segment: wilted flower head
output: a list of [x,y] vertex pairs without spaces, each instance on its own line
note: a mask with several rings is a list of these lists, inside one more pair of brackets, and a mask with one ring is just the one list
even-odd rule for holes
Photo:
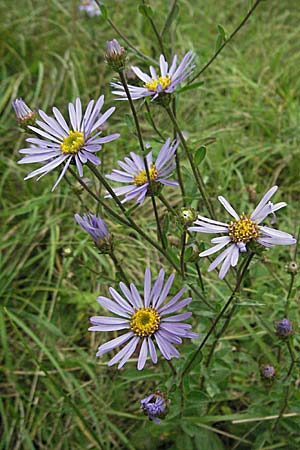
[[197,218],[197,213],[195,209],[191,207],[182,207],[179,213],[180,222],[185,226],[192,225],[192,224]]
[[112,39],[114,40],[108,41],[106,43],[106,52],[105,57],[107,62],[112,68],[112,69],[117,71],[118,72],[124,69],[126,57],[126,52],[124,48],[119,43],[116,39]]
[[300,269],[298,263],[295,261],[291,261],[285,266],[285,270],[289,273],[295,275]]
[[132,282],[128,288],[122,281],[119,285],[123,295],[119,294],[115,289],[111,288],[109,290],[113,300],[101,296],[97,298],[99,304],[117,315],[117,317],[96,316],[89,318],[93,326],[88,331],[106,331],[129,330],[125,333],[99,346],[96,356],[100,356],[128,342],[109,362],[109,366],[119,362],[118,369],[124,365],[140,344],[137,370],[143,370],[149,352],[153,364],[157,364],[157,355],[154,340],[163,356],[169,361],[172,357],[179,358],[180,354],[173,344],[182,344],[182,338],[191,338],[199,336],[190,331],[191,325],[182,322],[192,316],[192,312],[186,312],[174,315],[169,315],[183,308],[193,300],[189,297],[179,300],[185,291],[184,287],[166,303],[164,303],[170,291],[174,278],[173,273],[164,284],[165,273],[162,268],[152,288],[151,286],[151,273],[148,267],[145,272],[143,299]]
[[271,365],[268,364],[261,367],[261,373],[262,377],[268,380],[270,380],[274,378],[276,374],[275,368]]
[[21,99],[15,99],[12,103],[13,108],[15,112],[17,120],[20,124],[25,126],[30,125],[35,125],[36,113],[30,109],[24,101],[20,98]]
[[277,321],[275,322],[276,334],[280,337],[284,338],[287,337],[293,333],[293,327],[292,323],[289,319],[285,318],[281,319],[283,320]]
[[[191,74],[195,66],[193,63],[194,56],[193,52],[189,50],[183,58],[180,64],[177,67],[177,55],[175,55],[171,64],[170,67],[165,59],[164,55],[160,55],[159,66],[160,64],[160,74],[157,73],[154,67],[150,66],[149,70],[151,76],[141,71],[138,67],[134,66],[131,67],[134,72],[140,80],[144,83],[142,87],[128,85],[129,91],[132,99],[134,100],[150,96],[154,99],[160,94],[170,94],[174,92],[179,84]],[[127,96],[123,86],[115,83],[110,84],[118,90],[112,91],[115,95],[119,96],[121,100],[126,100]]]
[[[124,161],[117,161],[123,171],[114,169],[110,175],[105,175],[108,179],[126,184],[125,186],[113,189],[117,196],[125,195],[123,202],[136,198],[137,203],[141,204],[144,200],[148,192],[149,185],[144,161],[142,157],[132,152],[131,151],[130,158],[126,157]],[[169,137],[161,149],[154,163],[151,150],[146,158],[149,173],[149,177],[151,181],[153,193],[155,193],[155,187],[158,188],[164,185],[179,186],[176,181],[169,180],[172,172],[176,166],[175,161],[175,153],[180,142],[174,141],[172,143]],[[105,197],[109,198],[111,197],[108,193]]]
[[100,217],[90,213],[89,214],[85,214],[81,217],[79,214],[75,214],[74,217],[76,221],[82,228],[86,232],[92,237],[98,249],[103,253],[108,253],[111,251],[112,241],[111,237],[108,231],[106,223]]
[[71,162],[75,162],[80,177],[83,176],[83,165],[88,161],[96,165],[100,165],[100,160],[93,154],[101,149],[103,144],[114,140],[118,138],[120,134],[114,134],[103,137],[100,137],[101,132],[100,127],[111,115],[115,109],[114,107],[108,109],[104,114],[100,114],[104,101],[104,95],[99,97],[96,103],[92,99],[89,103],[83,116],[81,101],[77,98],[75,104],[69,103],[68,109],[69,113],[70,125],[68,125],[61,113],[55,106],[53,109],[54,118],[49,116],[41,110],[39,110],[39,115],[42,120],[37,120],[36,124],[39,128],[32,126],[27,127],[43,138],[27,138],[27,142],[34,144],[35,147],[21,149],[19,153],[27,155],[17,163],[22,164],[44,162],[43,166],[35,170],[28,175],[25,180],[39,175],[38,179],[47,174],[60,165],[64,163],[64,167],[52,189],[53,191],[64,175]]
[[98,6],[95,0],[81,0],[81,2],[78,8],[79,10],[84,12],[90,17],[98,16],[101,15],[101,11]]
[[292,245],[296,243],[296,239],[290,234],[262,225],[258,225],[269,215],[273,213],[286,205],[285,201],[274,204],[269,200],[274,195],[279,186],[273,186],[264,196],[255,209],[249,216],[238,214],[224,197],[220,196],[218,198],[220,202],[229,213],[234,217],[235,221],[231,221],[229,224],[210,219],[199,215],[194,227],[190,227],[189,230],[202,233],[217,234],[225,234],[225,236],[215,238],[210,241],[217,245],[200,253],[200,257],[208,256],[220,250],[224,247],[229,244],[229,247],[218,256],[209,267],[207,271],[212,271],[224,260],[219,274],[219,278],[224,278],[230,267],[236,266],[238,261],[240,252],[246,252],[251,242],[256,242],[264,247],[271,248],[275,245]]
[[141,407],[144,412],[144,414],[148,416],[150,420],[154,421],[156,423],[160,425],[161,421],[160,419],[164,418],[167,414],[169,408],[170,400],[165,397],[161,392],[157,391],[157,392],[151,394],[147,397],[141,400]]

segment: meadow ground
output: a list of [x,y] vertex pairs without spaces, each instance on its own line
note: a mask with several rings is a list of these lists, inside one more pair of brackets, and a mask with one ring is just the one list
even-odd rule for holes
[[[38,181],[22,181],[29,168],[16,164],[26,136],[17,127],[11,105],[13,99],[22,96],[32,108],[41,108],[50,114],[52,104],[67,112],[67,103],[79,95],[84,103],[104,92],[107,107],[116,105],[108,82],[116,77],[104,62],[105,41],[117,36],[106,21],[78,13],[78,1],[0,0],[0,73],[1,219],[0,324],[1,354],[0,379],[1,449],[137,449],[223,450],[272,449],[295,450],[300,448],[299,339],[299,278],[286,272],[285,265],[296,259],[295,248],[278,247],[256,259],[245,282],[234,317],[216,347],[212,364],[206,365],[213,339],[207,345],[184,385],[185,413],[180,415],[180,387],[172,386],[170,413],[159,427],[140,412],[140,400],[153,390],[170,386],[170,368],[161,357],[157,367],[148,364],[142,372],[136,371],[136,356],[121,370],[107,367],[108,357],[95,358],[97,346],[107,340],[107,335],[88,333],[89,317],[99,312],[96,295],[107,295],[109,286],[115,286],[118,275],[109,257],[98,253],[91,241],[74,222],[73,214],[95,206],[69,176],[51,193],[56,174],[51,174]],[[281,185],[276,201],[287,201],[288,207],[278,213],[278,227],[297,236],[299,227],[300,46],[300,5],[297,0],[262,1],[248,22],[201,77],[197,88],[180,93],[177,97],[178,118],[192,148],[207,144],[207,152],[201,168],[208,193],[221,220],[228,220],[216,197],[222,193],[241,211],[247,212],[270,186]],[[179,14],[164,35],[164,42],[169,52],[173,48],[181,56],[190,48],[197,54],[197,67],[201,68],[215,51],[219,23],[230,34],[251,7],[251,2],[243,0],[178,0]],[[141,286],[145,267],[151,265],[155,276],[162,265],[171,271],[165,260],[132,231],[106,216],[109,226],[115,237],[117,255],[128,277]],[[157,60],[159,52],[153,32],[146,18],[137,11],[139,2],[131,0],[105,2],[110,18],[140,51]],[[228,286],[213,273],[206,274],[207,260],[200,261],[207,303],[193,295],[193,330],[204,336],[210,324],[230,294]],[[103,173],[110,172],[117,160],[138,149],[128,106],[124,101],[109,121],[109,132],[121,132],[121,138],[106,147],[101,156]],[[283,317],[291,285],[289,317],[293,321],[295,333],[292,339],[294,364],[288,377],[291,360],[288,346],[274,334],[274,321]],[[156,231],[149,198],[143,206],[130,212],[154,239]],[[189,165],[184,160],[183,171],[188,203],[200,210],[204,207],[191,177]],[[154,22],[162,29],[171,2],[153,0]],[[157,127],[165,138],[173,132],[164,112],[157,106],[152,111]],[[138,109],[145,139],[159,144],[143,106]],[[200,339],[182,345],[184,357],[173,363],[179,373],[188,355],[199,345]],[[271,363],[276,369],[276,378],[271,384],[261,380],[260,366]],[[173,207],[181,206],[177,188],[166,188],[165,194]],[[176,254],[176,228],[171,219],[168,230],[169,249]],[[129,51],[129,62],[147,67],[134,53]],[[196,272],[190,263],[189,276],[197,284]],[[102,196],[104,189],[94,179],[93,186]],[[165,207],[159,203],[160,218],[166,217]],[[278,413],[283,416],[274,427]]]

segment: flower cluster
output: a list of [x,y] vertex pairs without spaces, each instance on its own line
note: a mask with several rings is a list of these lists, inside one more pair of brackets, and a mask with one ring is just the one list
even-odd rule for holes
[[[275,245],[293,245],[297,241],[291,234],[275,229],[276,212],[286,206],[286,202],[272,203],[271,198],[276,193],[278,186],[270,188],[251,214],[239,214],[223,196],[218,197],[220,203],[233,218],[228,223],[199,215],[194,208],[186,205],[185,201],[191,194],[184,195],[183,206],[176,214],[161,193],[162,185],[179,186],[174,177],[179,139],[163,138],[161,147],[156,157],[151,150],[145,154],[136,112],[132,101],[148,97],[159,100],[166,106],[174,92],[195,68],[193,51],[188,51],[178,65],[176,54],[169,65],[164,55],[160,55],[158,69],[150,65],[149,74],[134,65],[126,76],[138,84],[126,84],[125,76],[126,50],[114,39],[106,43],[105,61],[118,73],[121,83],[112,83],[113,93],[121,100],[129,99],[138,132],[143,155],[133,152],[118,162],[119,169],[114,169],[104,178],[95,167],[101,163],[97,154],[102,146],[119,138],[119,133],[107,134],[107,121],[115,110],[113,106],[103,113],[104,97],[89,101],[84,112],[80,98],[68,104],[68,119],[54,106],[51,117],[41,110],[36,113],[31,110],[22,99],[15,99],[13,106],[18,121],[35,135],[26,139],[29,146],[18,151],[24,156],[18,164],[42,163],[42,165],[28,174],[25,179],[36,177],[40,178],[63,165],[52,190],[54,190],[68,170],[109,213],[123,224],[132,225],[135,231],[140,229],[128,216],[133,209],[126,209],[123,203],[134,199],[138,205],[143,203],[148,195],[158,196],[176,218],[176,224],[182,234],[182,248],[176,264],[176,255],[169,253],[163,234],[159,232],[162,244],[161,252],[172,263],[177,271],[180,263],[181,276],[185,279],[185,265],[191,262],[197,263],[199,257],[209,256],[221,251],[208,268],[209,273],[220,265],[219,278],[223,279],[231,267],[236,267],[241,253],[258,252],[258,248],[271,248]],[[95,214],[87,213],[82,216],[76,213],[75,220],[84,231],[90,235],[100,252],[109,254],[124,280],[119,283],[120,292],[110,286],[110,298],[100,295],[97,300],[101,307],[111,312],[113,316],[101,315],[90,317],[90,332],[114,332],[113,338],[99,346],[96,356],[100,357],[111,351],[113,355],[107,366],[118,364],[119,370],[133,356],[137,361],[137,369],[142,371],[148,358],[156,365],[159,352],[167,360],[181,357],[177,347],[186,339],[198,338],[198,334],[192,331],[192,325],[186,322],[193,314],[185,309],[193,299],[185,296],[185,287],[171,294],[174,278],[174,272],[165,280],[165,269],[161,269],[153,283],[150,268],[146,268],[142,294],[134,283],[128,283],[126,276],[114,253],[113,238],[104,220]],[[158,424],[167,414],[170,402],[166,395],[156,390],[141,401],[141,410],[153,421]],[[109,206],[110,202],[103,201],[83,181],[83,167],[85,163],[107,189],[104,198],[114,198],[125,218],[120,216]],[[214,246],[199,253],[198,244],[186,239],[190,232],[218,235],[210,241]],[[285,339],[294,332],[291,320],[284,318],[275,323],[276,335]],[[102,14],[97,2],[91,0],[83,0],[78,8],[92,17]],[[269,364],[261,367],[261,376],[270,382],[275,376],[275,368]],[[175,138],[178,134],[189,157],[188,146],[174,118]],[[294,260],[286,268],[293,278],[300,267]],[[189,362],[191,364],[214,329],[212,327],[203,342]],[[184,194],[180,167],[176,167],[181,189]],[[106,180],[124,184],[112,189]],[[268,217],[272,217],[270,227],[262,222]],[[154,210],[160,232],[159,214]],[[203,283],[199,267],[196,266],[201,284]],[[191,165],[196,178],[198,168]],[[201,184],[198,180],[198,186],[205,200]],[[141,235],[147,240],[146,233],[142,229]],[[73,170],[72,165],[76,166],[79,177]],[[241,277],[233,293],[240,287]],[[153,245],[160,251],[160,243]],[[222,314],[213,323],[215,327]],[[171,109],[165,108],[171,117]],[[161,139],[164,134],[157,132]],[[213,211],[206,202],[207,209]],[[230,299],[222,313],[230,303]]]

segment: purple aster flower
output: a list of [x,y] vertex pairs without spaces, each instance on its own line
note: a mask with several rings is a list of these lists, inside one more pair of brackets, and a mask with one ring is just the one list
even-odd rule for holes
[[89,319],[93,326],[88,331],[106,331],[127,330],[127,332],[101,345],[98,349],[96,356],[100,356],[126,343],[124,347],[108,362],[109,367],[118,362],[118,368],[122,367],[132,355],[140,344],[137,370],[143,370],[149,352],[153,364],[157,364],[157,355],[154,340],[163,356],[169,361],[172,357],[179,358],[180,354],[173,344],[182,344],[182,338],[193,338],[199,335],[190,331],[191,325],[182,322],[192,316],[192,312],[188,312],[172,315],[171,314],[183,308],[193,300],[189,298],[180,299],[185,291],[184,287],[166,303],[164,303],[170,291],[174,278],[173,273],[164,284],[165,273],[162,268],[152,288],[151,285],[151,273],[148,267],[145,272],[144,289],[143,299],[132,282],[128,288],[122,281],[119,285],[123,295],[119,294],[115,289],[111,288],[109,290],[113,300],[101,296],[97,298],[99,304],[117,315],[117,317],[96,316]]
[[[150,66],[150,76],[135,66],[130,67],[140,80],[144,83],[142,87],[128,85],[131,97],[134,100],[150,96],[152,96],[154,100],[159,94],[164,93],[170,94],[174,92],[179,84],[191,74],[195,66],[193,62],[195,56],[192,51],[188,51],[185,55],[179,65],[177,67],[177,55],[175,55],[171,64],[170,68],[165,58],[161,53],[159,62],[160,68],[160,74],[157,73],[154,67]],[[112,93],[122,98],[119,100],[126,100],[127,96],[123,86],[117,83],[111,83],[112,86],[117,89]]]
[[[126,184],[125,186],[113,189],[117,196],[125,195],[123,202],[136,198],[137,203],[141,204],[143,202],[148,191],[148,181],[143,158],[135,153],[131,152],[130,157],[126,157],[124,161],[118,161],[119,166],[124,170],[122,171],[114,169],[110,175],[105,175],[108,179]],[[153,187],[155,183],[174,186],[179,186],[176,181],[169,180],[171,173],[175,167],[175,153],[180,142],[175,141],[171,142],[170,137],[162,147],[155,162],[153,162],[152,151],[149,152],[146,158],[151,182]],[[108,193],[105,197],[109,198],[111,197]]]
[[78,8],[79,10],[84,12],[90,17],[92,17],[101,15],[101,11],[98,6],[95,0],[82,0],[81,3]]
[[149,396],[141,400],[141,407],[144,412],[144,414],[148,416],[150,420],[154,421],[155,423],[160,424],[161,422],[160,418],[164,418],[168,412],[170,400],[166,399],[162,393],[158,392],[150,394]]
[[284,338],[292,334],[293,332],[293,327],[292,323],[289,319],[285,318],[281,319],[283,320],[277,321],[275,322],[276,332],[277,335]]
[[106,43],[106,51],[105,58],[107,62],[111,67],[114,70],[118,72],[122,71],[125,67],[126,53],[125,49],[119,43],[116,39],[112,39],[114,40],[108,41]]
[[211,240],[215,246],[200,253],[200,257],[208,256],[220,250],[229,244],[229,247],[224,250],[213,262],[209,267],[207,271],[213,271],[222,261],[223,263],[218,278],[223,279],[231,266],[233,267],[237,265],[240,252],[247,252],[247,246],[252,240],[267,248],[271,248],[275,245],[292,245],[296,243],[296,239],[291,235],[285,232],[270,228],[264,225],[259,225],[267,216],[287,205],[284,201],[274,204],[269,199],[274,195],[279,186],[273,186],[264,196],[255,209],[248,217],[243,213],[240,217],[237,213],[225,198],[221,196],[218,197],[219,201],[235,220],[227,224],[223,222],[219,222],[199,215],[194,227],[190,227],[189,230],[202,233],[217,234],[225,234],[225,236],[218,237]]
[[100,165],[100,160],[93,154],[102,149],[102,144],[115,140],[121,135],[114,134],[103,137],[99,137],[101,133],[100,128],[116,109],[113,107],[108,109],[105,113],[100,115],[100,112],[104,102],[104,96],[101,95],[94,106],[94,100],[90,101],[83,116],[81,101],[77,98],[75,104],[69,102],[69,116],[71,128],[67,123],[58,109],[54,106],[53,111],[55,118],[49,116],[41,110],[39,110],[39,115],[42,120],[37,120],[36,123],[40,128],[32,126],[27,127],[43,138],[28,138],[27,142],[34,144],[36,146],[19,150],[19,153],[27,155],[19,161],[19,164],[45,162],[43,166],[35,170],[28,175],[25,180],[39,175],[39,179],[63,163],[65,165],[52,189],[52,192],[61,180],[71,162],[75,161],[79,175],[83,176],[83,165],[88,161],[96,165]]
[[75,214],[74,217],[76,221],[81,227],[82,229],[90,235],[101,252],[106,253],[111,250],[111,237],[108,231],[106,223],[100,217],[90,213],[89,214],[85,214],[81,217],[79,214]]
[[12,103],[12,105],[16,115],[16,117],[19,123],[31,124],[35,124],[36,113],[30,109],[24,101],[20,98],[21,99],[15,99]]

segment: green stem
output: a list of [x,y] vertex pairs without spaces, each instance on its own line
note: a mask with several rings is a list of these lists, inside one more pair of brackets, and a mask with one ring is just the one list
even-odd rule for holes
[[153,208],[157,226],[157,232],[163,248],[166,250],[165,240],[164,240],[157,209],[156,203],[149,171],[149,169],[145,153],[145,149],[144,145],[140,126],[139,122],[133,101],[130,94],[124,73],[121,70],[119,73],[120,80],[123,86],[126,93],[134,120],[137,132],[139,142],[141,150],[143,154],[143,158],[148,184],[148,188],[151,198]]
[[181,250],[180,259],[180,263],[181,273],[184,280],[185,277],[185,266],[184,257],[186,242],[186,236],[187,234],[185,230],[184,230],[182,234],[181,241]]
[[289,338],[287,341],[287,345],[291,360],[291,363],[288,371],[286,376],[283,381],[286,381],[288,379],[292,372],[292,370],[296,362],[296,361],[291,344]]
[[162,194],[160,193],[158,196],[158,197],[172,215],[177,216],[177,214],[175,210]]
[[125,215],[127,213],[126,209],[118,197],[110,186],[106,179],[96,168],[92,163],[88,161],[87,164],[87,165],[89,168],[100,182],[100,183],[104,185],[104,186],[112,197],[116,203],[120,208]]
[[171,17],[172,17],[174,10],[177,5],[177,0],[174,0],[172,5],[171,6],[171,7],[165,21],[161,31],[160,33],[160,37],[162,38],[167,28],[167,26]]
[[152,116],[151,110],[147,101],[145,101],[144,105],[145,105],[147,110],[149,119],[154,130],[161,139],[163,143],[166,141],[166,140],[162,134],[158,129],[156,125]]
[[187,156],[197,184],[207,209],[214,220],[215,218],[215,214],[212,206],[206,194],[205,190],[205,186],[202,178],[200,173],[195,166],[193,161],[193,157],[185,140],[178,123],[175,116],[173,112],[169,106],[164,106],[173,124],[176,129],[176,131],[179,136],[182,146],[184,149]]
[[294,283],[295,278],[295,274],[293,273],[289,276],[291,276],[290,281],[289,287],[286,300],[285,309],[285,315],[287,316],[289,311],[290,301],[290,299]]
[[206,291],[205,290],[203,281],[200,266],[199,268],[199,264],[200,263],[196,262],[195,265],[199,281],[202,292]]
[[130,283],[126,275],[123,270],[121,265],[118,259],[115,254],[114,250],[112,249],[110,254],[111,258],[113,261],[117,270],[120,274],[124,282],[129,286]]
[[[147,12],[147,8],[146,7],[144,11],[148,20],[155,35],[160,48],[160,52],[165,56],[165,52],[163,42],[159,32],[151,16],[149,16]],[[143,5],[146,5],[145,0],[143,0]]]
[[[153,64],[153,63],[157,65],[157,61],[156,61],[150,57],[144,54],[135,47],[129,40],[117,27],[112,21],[111,19],[107,18],[106,19],[106,20],[113,29],[119,36],[127,45],[130,48],[138,55],[142,58],[146,60],[147,60]],[[99,0],[95,0],[99,8],[101,7],[101,4]]]
[[230,35],[224,42],[210,59],[194,77],[190,80],[188,84],[190,84],[198,78],[214,61],[217,57],[238,32],[245,24],[248,20],[254,11],[262,0],[256,0],[256,1],[252,7],[244,18],[238,26]]
[[193,363],[215,329],[218,323],[223,316],[230,305],[234,299],[236,294],[240,288],[242,280],[245,274],[254,255],[253,253],[250,253],[244,266],[242,271],[238,277],[236,285],[229,298],[213,322],[208,332],[191,358],[189,362],[182,373],[180,378],[181,384],[184,377],[188,372]]
[[167,252],[163,248],[159,246],[159,244],[149,237],[150,236],[146,233],[130,218],[127,220],[124,219],[104,202],[104,201],[93,192],[73,170],[70,166],[68,169],[73,176],[96,201],[100,203],[111,216],[115,218],[121,223],[128,227],[133,229],[142,237],[160,252],[170,263],[175,270],[180,273],[180,267],[175,263]]

